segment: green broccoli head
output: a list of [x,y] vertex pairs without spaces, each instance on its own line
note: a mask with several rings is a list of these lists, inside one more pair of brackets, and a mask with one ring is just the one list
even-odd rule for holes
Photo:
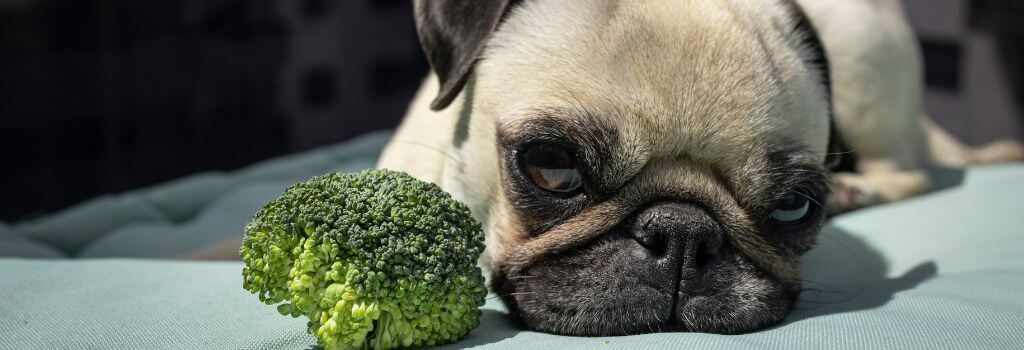
[[469,208],[453,199],[438,186],[417,180],[405,173],[383,170],[368,170],[356,173],[331,173],[291,186],[278,198],[265,205],[245,227],[245,238],[240,252],[245,265],[243,286],[269,305],[280,303],[277,310],[284,315],[309,317],[308,330],[325,349],[370,348],[380,349],[441,344],[457,340],[477,326],[486,291],[482,274],[476,262],[484,247],[481,225],[470,216]]

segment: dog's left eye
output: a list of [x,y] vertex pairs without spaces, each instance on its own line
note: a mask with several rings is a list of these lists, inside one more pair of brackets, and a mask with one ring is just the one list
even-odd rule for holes
[[789,191],[776,205],[775,210],[770,213],[770,218],[777,223],[793,225],[803,223],[810,217],[813,212],[811,205],[811,199],[805,194],[795,191]]
[[566,150],[560,147],[552,145],[533,145],[524,150],[522,161],[523,171],[533,184],[548,191],[564,193],[573,192],[579,189],[583,185],[580,172],[571,154]]

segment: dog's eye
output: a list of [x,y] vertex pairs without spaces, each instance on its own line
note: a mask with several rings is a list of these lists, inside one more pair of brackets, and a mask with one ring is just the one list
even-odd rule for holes
[[549,191],[566,193],[575,191],[581,187],[582,181],[580,173],[571,154],[563,148],[551,145],[534,145],[525,149],[522,159],[522,165],[524,173],[536,186]]
[[770,218],[777,223],[792,225],[802,223],[812,216],[811,200],[808,195],[795,191],[790,191],[777,203],[774,211],[770,213]]

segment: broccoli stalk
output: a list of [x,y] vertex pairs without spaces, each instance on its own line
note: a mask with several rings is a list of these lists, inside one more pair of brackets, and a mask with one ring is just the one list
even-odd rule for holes
[[405,173],[383,170],[368,170],[356,173],[331,173],[291,186],[278,198],[265,205],[245,227],[245,238],[240,252],[245,265],[243,286],[269,305],[281,303],[276,309],[284,315],[309,317],[308,332],[316,336],[320,345],[327,349],[388,348],[444,344],[458,340],[477,326],[486,291],[481,271],[475,264],[484,247],[482,230],[465,205],[454,200],[436,185],[417,180]]

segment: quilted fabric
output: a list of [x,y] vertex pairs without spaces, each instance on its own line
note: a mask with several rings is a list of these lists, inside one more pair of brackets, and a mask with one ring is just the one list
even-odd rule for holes
[[[0,349],[309,349],[316,341],[304,332],[304,320],[281,316],[241,288],[241,263],[130,259],[69,260],[58,257],[109,257],[168,256],[234,232],[263,201],[279,194],[287,184],[330,170],[352,170],[370,166],[387,137],[387,133],[371,135],[351,143],[266,163],[234,173],[201,175],[159,187],[100,200],[32,223],[0,226],[0,254],[58,259],[0,258]],[[803,264],[806,289],[795,311],[782,325],[750,334],[728,336],[693,333],[665,333],[618,337],[567,337],[522,330],[511,322],[497,298],[489,297],[480,326],[465,340],[444,348],[519,349],[755,348],[774,349],[864,348],[869,349],[1024,349],[1024,232],[1018,200],[1024,196],[1024,164],[972,168],[965,172],[945,170],[947,189],[908,201],[859,211],[832,220]]]
[[[9,247],[0,246],[0,256],[41,257],[57,257],[61,256],[85,258],[108,257],[173,257],[234,235],[240,235],[242,226],[258,208],[281,193],[288,185],[331,171],[354,171],[374,166],[379,153],[391,135],[390,130],[368,134],[351,141],[298,154],[269,160],[235,172],[214,172],[198,174],[157,186],[116,195],[103,196],[55,214],[12,225],[0,226],[0,243],[11,242]],[[31,249],[14,249],[13,244],[26,247]]]

